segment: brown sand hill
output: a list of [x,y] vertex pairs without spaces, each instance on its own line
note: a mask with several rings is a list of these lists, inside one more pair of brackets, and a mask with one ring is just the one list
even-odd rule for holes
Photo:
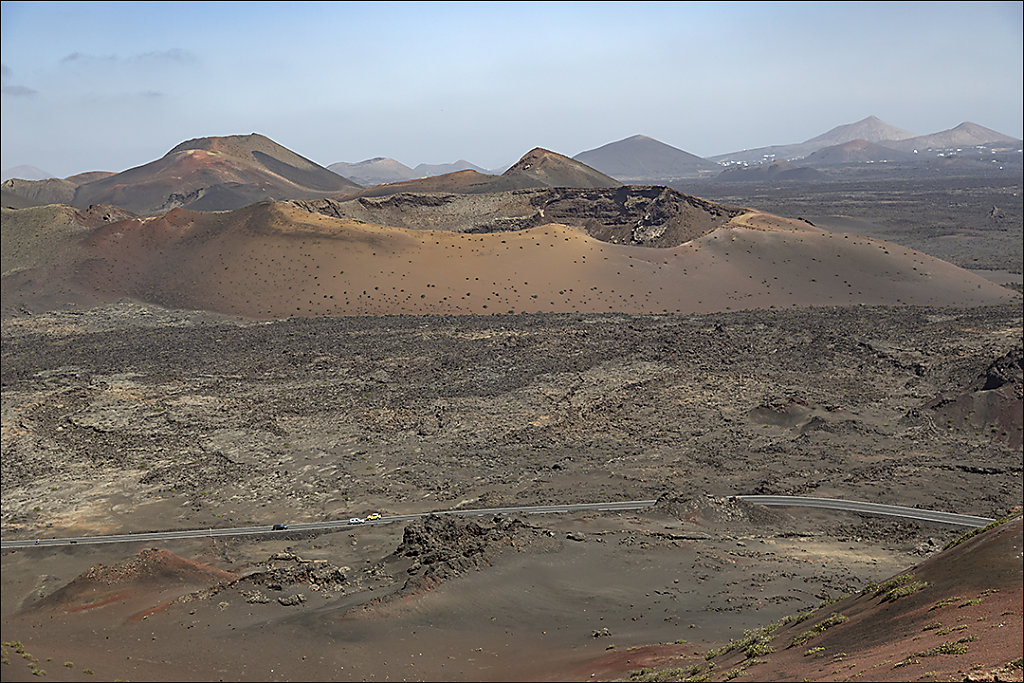
[[892,146],[906,150],[941,149],[955,147],[966,147],[984,144],[993,144],[997,146],[1020,145],[1021,140],[971,122],[964,122],[953,128],[931,134],[914,137],[902,140]]
[[619,181],[592,168],[581,162],[542,148],[535,148],[522,157],[519,161],[502,174],[501,179],[496,185],[496,190],[519,189],[530,187],[566,187],[589,188],[614,187],[621,185]]
[[926,413],[937,424],[951,430],[955,427],[988,431],[993,438],[1006,440],[1012,447],[1020,449],[1024,440],[1024,354],[1020,345],[995,360],[966,387],[947,391],[925,404]]
[[207,211],[235,209],[259,201],[271,199],[310,198],[359,190],[359,186],[256,133],[244,136],[208,137],[183,142],[156,161],[81,185],[74,192],[73,205],[84,208],[96,203],[116,205],[141,214],[159,213],[181,206]]
[[0,191],[0,202],[4,208],[15,209],[22,209],[42,205],[42,203],[36,200],[30,199],[10,191],[3,187]]
[[384,183],[399,182],[416,178],[421,175],[402,163],[390,158],[378,157],[358,162],[337,162],[326,167],[331,171],[364,186],[372,186]]
[[[53,204],[72,204],[78,186],[114,175],[113,172],[97,171],[76,174],[62,179],[54,178],[47,178],[36,180],[28,180],[17,178],[4,181],[2,187],[5,198],[4,205],[13,208],[22,208],[26,206]],[[18,201],[13,197],[20,197],[23,201]],[[11,195],[10,199],[6,198]]]
[[811,166],[823,166],[852,163],[910,161],[916,157],[911,153],[896,150],[889,147],[862,139],[847,142],[821,149],[806,157],[802,162]]
[[766,164],[761,164],[750,166],[735,165],[721,172],[713,180],[717,182],[755,182],[778,181],[809,181],[820,180],[826,177],[822,172],[807,166],[797,165],[785,160],[781,160]]
[[48,204],[72,204],[78,184],[67,179],[50,178],[41,180],[26,180],[14,178],[3,182],[2,187],[5,194],[12,194],[34,202],[39,205]]
[[867,304],[980,305],[1016,300],[1020,296],[938,259],[881,241],[827,233],[802,222],[755,212],[740,214],[713,231],[674,247],[660,249],[602,242],[579,228],[553,223],[515,232],[470,234],[380,226],[310,212],[289,203],[263,203],[229,213],[207,214],[178,209],[159,217],[129,219],[95,229],[61,260],[44,268],[14,264],[18,277],[4,276],[4,308],[77,297],[86,301],[128,297],[172,307],[206,310],[257,317],[365,315],[416,313],[447,314],[526,312],[700,312],[777,307]]
[[365,189],[357,193],[359,197],[373,197],[386,196],[401,193],[425,193],[438,192],[475,194],[491,192],[496,176],[486,175],[470,169],[435,176],[384,184]]
[[102,300],[94,294],[74,287],[75,270],[84,256],[79,243],[101,225],[134,217],[132,213],[116,207],[96,205],[84,211],[57,204],[16,209],[2,208],[2,228],[0,232],[2,280],[3,284],[2,302],[5,311],[16,305],[11,301],[31,302],[32,306],[41,306],[59,308],[70,302],[90,303]]
[[478,194],[537,188],[605,188],[622,186],[620,182],[582,163],[556,153],[535,147],[500,176],[487,175],[471,169],[430,177],[381,185],[361,191],[357,195],[368,197],[383,196],[400,193],[414,193],[441,192]]
[[455,172],[467,170],[473,170],[482,173],[486,173],[485,169],[463,159],[460,159],[452,163],[432,164],[423,163],[419,164],[412,170],[417,177],[434,176]]

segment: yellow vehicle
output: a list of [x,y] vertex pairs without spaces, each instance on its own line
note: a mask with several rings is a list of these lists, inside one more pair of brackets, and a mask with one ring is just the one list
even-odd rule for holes
[[377,513],[372,513],[365,518],[370,521],[374,520],[378,520],[381,519],[381,514]]

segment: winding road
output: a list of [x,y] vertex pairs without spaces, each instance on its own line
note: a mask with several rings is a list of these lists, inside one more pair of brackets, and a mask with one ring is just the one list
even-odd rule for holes
[[[656,504],[656,500],[611,502],[436,511],[404,515],[388,516],[354,525],[347,520],[289,524],[283,529],[275,529],[272,525],[228,528],[216,528],[69,538],[44,538],[28,540],[0,541],[0,549],[33,548],[74,545],[164,541],[202,537],[217,537],[274,534],[300,531],[318,531],[406,521],[430,515],[487,516],[506,514],[544,514],[587,511],[624,511],[648,508]],[[852,512],[870,515],[890,516],[955,526],[980,527],[996,521],[990,518],[905,507],[836,499],[794,496],[739,495],[734,497],[758,505],[773,507],[803,507]]]

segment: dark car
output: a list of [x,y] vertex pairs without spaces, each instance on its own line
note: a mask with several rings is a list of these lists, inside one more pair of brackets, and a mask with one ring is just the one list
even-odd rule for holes
[[284,530],[288,528],[286,524],[277,523],[272,526],[272,530]]

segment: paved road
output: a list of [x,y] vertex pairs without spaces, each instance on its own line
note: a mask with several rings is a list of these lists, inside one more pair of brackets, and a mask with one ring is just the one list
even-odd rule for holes
[[996,520],[989,518],[904,507],[835,499],[791,496],[742,495],[736,497],[758,505],[774,507],[807,507],[856,512],[873,515],[892,516],[959,526],[974,527],[984,526]]
[[[69,538],[43,538],[36,540],[0,541],[0,548],[4,549],[135,542],[148,543],[188,538],[275,534],[299,531],[317,531],[360,526],[350,524],[348,520],[289,524],[286,529],[275,529],[271,525],[246,527],[205,529]],[[985,526],[993,520],[989,518],[853,501],[809,497],[743,495],[735,497],[760,505],[776,507],[809,507],[906,518],[943,524],[971,527]],[[377,520],[365,521],[364,525],[381,524],[406,521],[433,514],[467,516],[492,516],[502,514],[540,514],[585,511],[589,510],[620,511],[643,509],[655,505],[656,500],[614,502],[456,510],[452,510],[383,517]]]

